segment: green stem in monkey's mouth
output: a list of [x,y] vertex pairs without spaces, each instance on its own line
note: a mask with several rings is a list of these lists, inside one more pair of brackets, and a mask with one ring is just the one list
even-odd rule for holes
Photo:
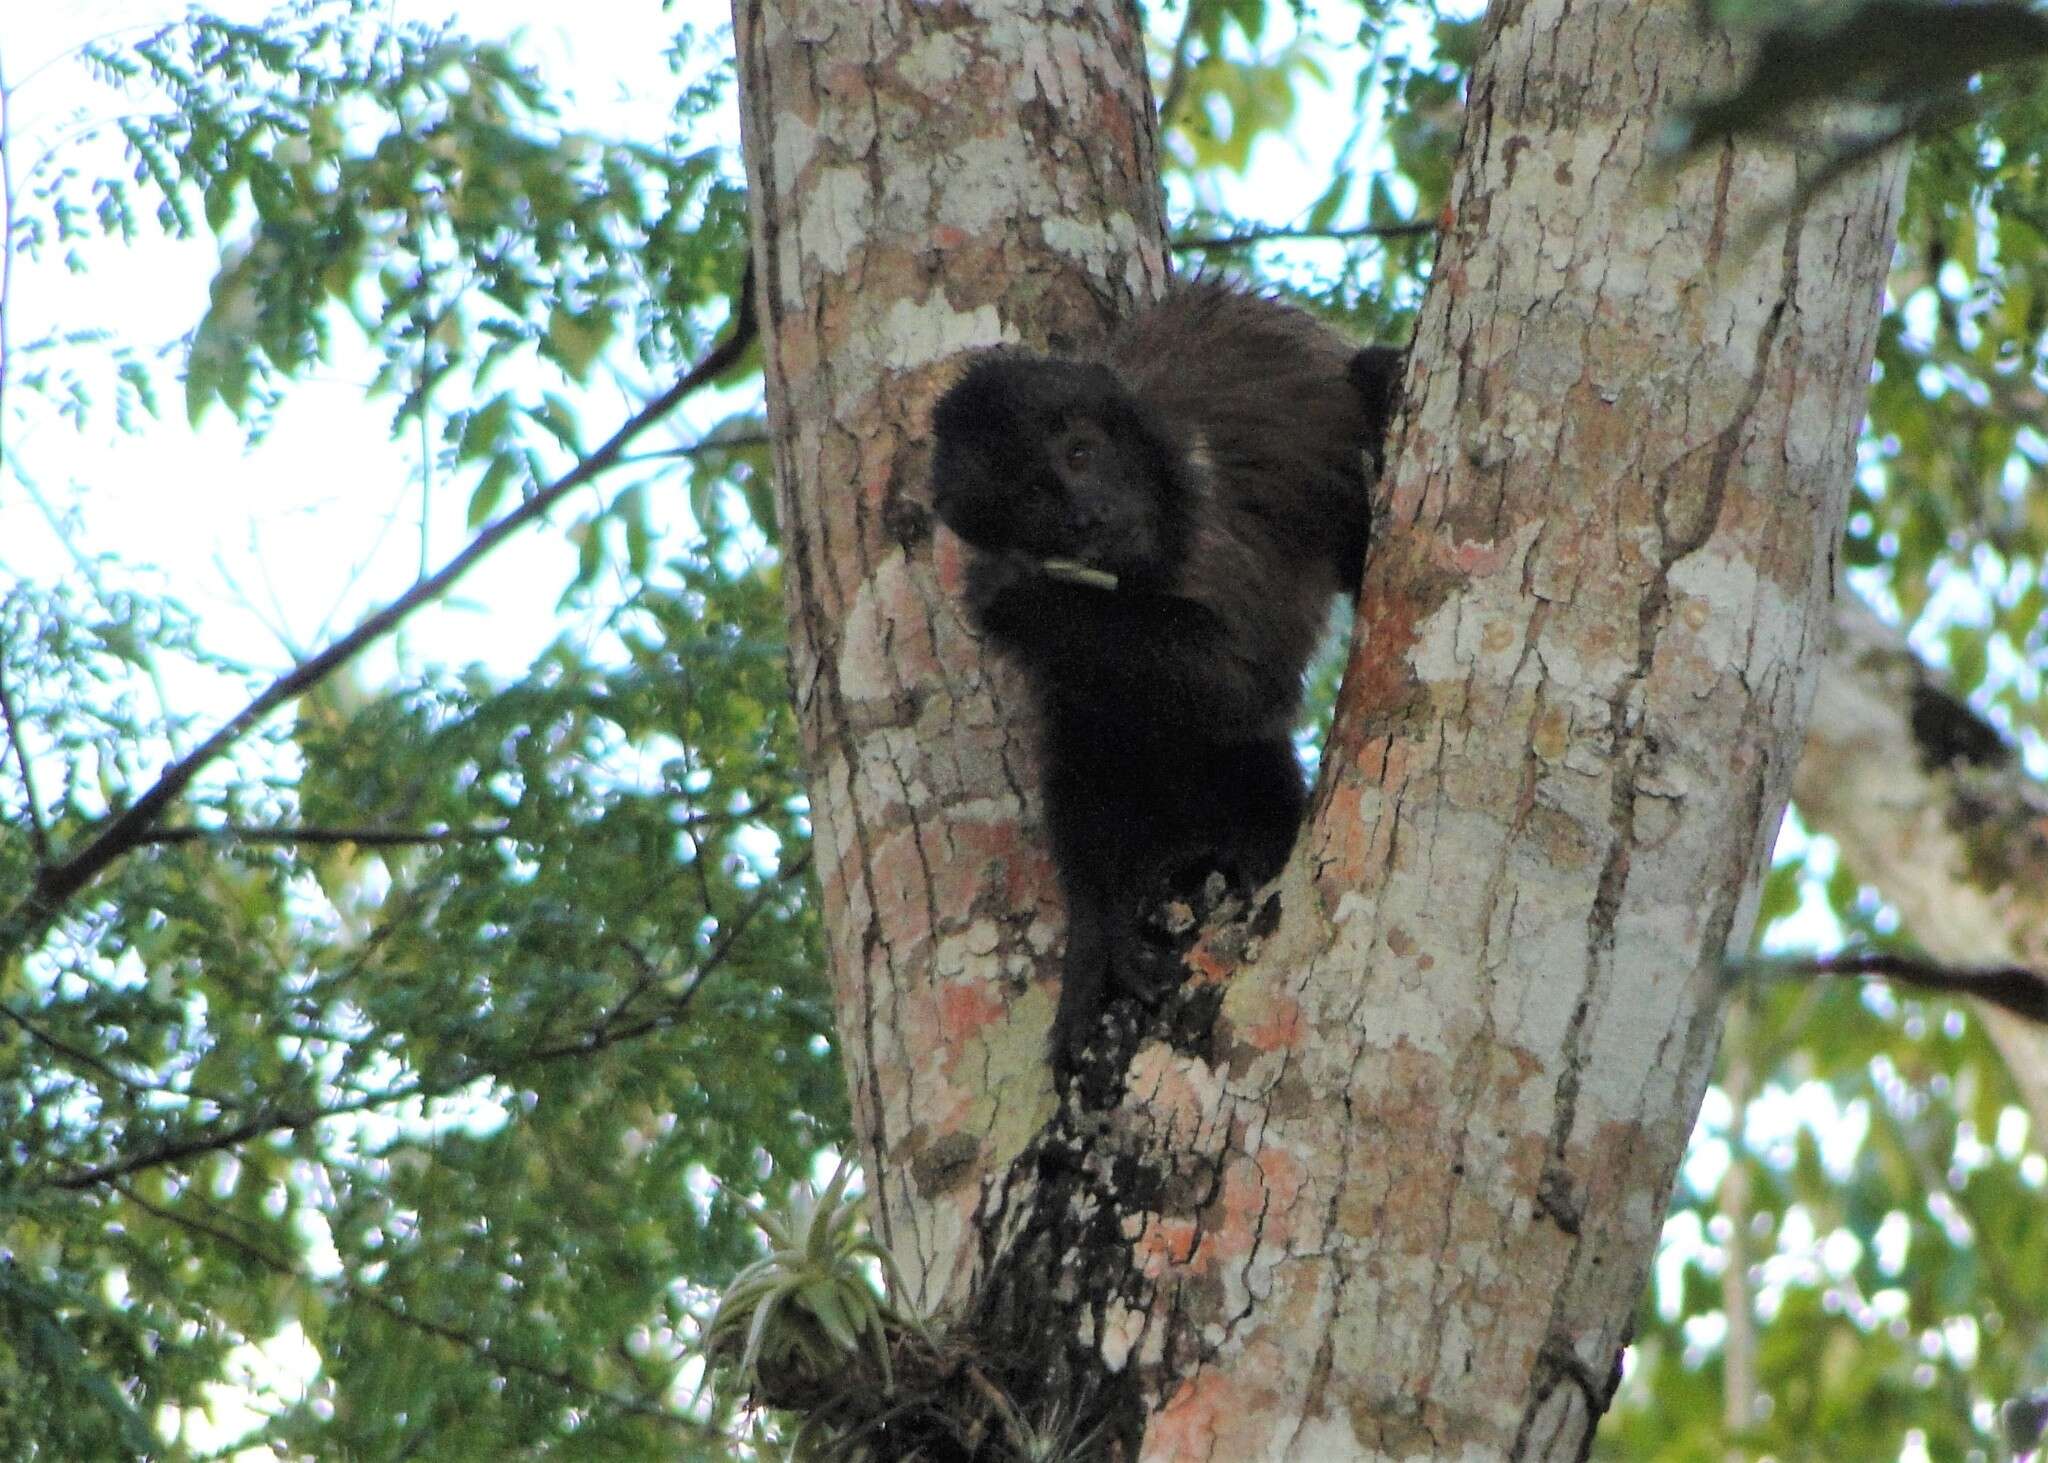
[[1049,558],[1041,561],[1040,568],[1048,577],[1082,586],[1109,591],[1115,590],[1119,583],[1118,575],[1092,567],[1075,560],[1060,558]]

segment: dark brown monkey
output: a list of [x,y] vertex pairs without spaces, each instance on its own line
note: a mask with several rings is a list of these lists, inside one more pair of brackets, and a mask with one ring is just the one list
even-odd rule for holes
[[1025,671],[1040,713],[1045,810],[1070,926],[1053,1044],[1056,1063],[1069,1070],[1110,993],[1148,994],[1133,958],[1145,902],[1167,885],[1215,868],[1246,892],[1276,875],[1290,850],[1305,804],[1303,774],[1289,735],[1299,711],[1304,670],[1323,633],[1332,595],[1357,592],[1369,530],[1368,472],[1375,470],[1405,355],[1388,347],[1360,347],[1298,308],[1211,279],[1184,283],[1116,329],[1096,356],[1063,360],[1005,347],[978,356],[935,406],[934,504],[939,517],[973,548],[966,595],[976,626]]

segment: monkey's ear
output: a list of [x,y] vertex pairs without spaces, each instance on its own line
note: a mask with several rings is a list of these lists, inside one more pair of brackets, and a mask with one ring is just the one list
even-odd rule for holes
[[939,403],[945,400],[975,365],[992,353],[991,347],[957,353],[946,358],[939,365],[934,383],[936,390],[930,415],[936,417]]

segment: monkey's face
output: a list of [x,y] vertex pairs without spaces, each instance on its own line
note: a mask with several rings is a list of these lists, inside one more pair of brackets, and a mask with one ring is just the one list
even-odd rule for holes
[[1122,589],[1165,588],[1185,550],[1186,461],[1125,388],[1102,366],[999,351],[976,361],[935,406],[934,505],[939,518],[977,550],[1033,561],[1066,560],[1112,575]]

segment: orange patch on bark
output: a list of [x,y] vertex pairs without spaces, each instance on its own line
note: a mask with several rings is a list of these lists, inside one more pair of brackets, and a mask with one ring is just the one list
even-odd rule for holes
[[1259,1018],[1240,1028],[1238,1033],[1244,1041],[1259,1051],[1270,1052],[1295,1048],[1302,1040],[1306,1031],[1306,1024],[1300,1004],[1288,997],[1276,996],[1265,1003]]
[[1367,729],[1375,711],[1400,706],[1413,692],[1407,656],[1419,637],[1413,605],[1368,593],[1368,603],[1361,603],[1359,614],[1366,618],[1370,629],[1346,671],[1326,758],[1332,749],[1338,754],[1338,767],[1352,769],[1370,738]]
[[964,590],[968,550],[963,540],[948,529],[934,532],[932,543],[932,560],[942,590],[949,596],[958,598]]
[[[1199,1225],[1192,1219],[1161,1217],[1147,1219],[1133,1246],[1134,1257],[1142,1273],[1154,1279],[1176,1270],[1203,1273],[1213,1268]],[[1197,1254],[1203,1255],[1203,1264],[1194,1264]]]
[[990,1024],[1004,1016],[1006,1007],[994,982],[969,980],[949,985],[940,991],[938,999],[939,1018],[942,1039],[948,1046],[956,1046],[977,1035]]
[[1300,1192],[1306,1173],[1298,1159],[1283,1149],[1273,1148],[1232,1164],[1226,1172],[1220,1197],[1207,1216],[1207,1228],[1200,1247],[1200,1265],[1190,1267],[1193,1274],[1208,1275],[1220,1266],[1240,1260],[1262,1244],[1285,1248],[1293,1232],[1288,1209]]
[[1461,540],[1450,545],[1444,555],[1449,567],[1461,574],[1476,577],[1490,577],[1500,572],[1507,564],[1515,546],[1511,541],[1504,537],[1485,540]]
[[1304,1187],[1308,1170],[1297,1154],[1289,1149],[1273,1146],[1260,1150],[1255,1159],[1260,1175],[1264,1192],[1259,1198],[1259,1207],[1270,1215],[1292,1205]]
[[[1142,1457],[1149,1459],[1216,1459],[1240,1455],[1219,1450],[1240,1420],[1261,1418],[1270,1399],[1269,1389],[1245,1386],[1234,1376],[1204,1369],[1183,1381],[1148,1425]],[[1235,1368],[1237,1376],[1249,1369]]]
[[917,833],[914,825],[891,830],[874,843],[869,868],[875,902],[891,933],[891,942],[899,947],[922,942],[930,937],[928,890],[924,863],[917,846]]
[[1187,984],[1199,987],[1219,985],[1227,981],[1237,968],[1236,962],[1221,956],[1204,941],[1196,945],[1186,956],[1185,963],[1189,973]]

